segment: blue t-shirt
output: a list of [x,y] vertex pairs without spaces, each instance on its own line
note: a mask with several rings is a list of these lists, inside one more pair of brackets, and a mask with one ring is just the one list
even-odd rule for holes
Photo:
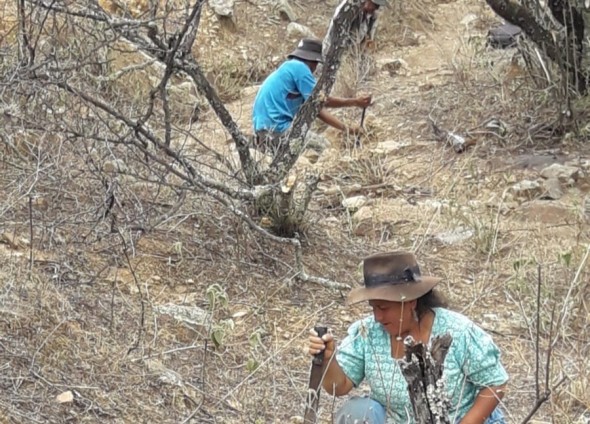
[[280,133],[285,132],[290,126],[295,116],[304,102],[310,95],[317,82],[308,65],[296,59],[286,61],[265,80],[259,90],[255,99],[253,110],[253,121],[254,131],[267,130]]
[[[464,416],[473,404],[479,391],[486,387],[501,386],[507,382],[508,376],[500,360],[500,353],[490,336],[466,317],[458,313],[442,308],[434,308],[435,315],[429,345],[436,336],[450,333],[453,339],[444,362],[443,378],[447,394],[451,404],[450,417],[456,421]],[[387,423],[414,423],[413,413],[406,382],[397,360],[391,356],[391,337],[383,327],[372,316],[353,323],[349,329],[348,336],[342,341],[337,353],[338,364],[356,386],[365,380],[371,388],[371,397],[386,407],[388,418]]]

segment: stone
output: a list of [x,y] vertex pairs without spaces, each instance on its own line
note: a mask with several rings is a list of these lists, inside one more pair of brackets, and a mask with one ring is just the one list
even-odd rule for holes
[[311,29],[304,25],[294,22],[290,22],[287,26],[286,30],[287,32],[287,36],[291,38],[296,38],[298,39],[306,37],[311,38],[318,38]]
[[387,58],[388,59],[381,59],[377,61],[377,67],[381,70],[389,73],[390,77],[399,74],[405,73],[409,71],[409,66],[406,61],[400,58],[395,59],[391,59]]
[[166,304],[162,305],[158,305],[154,307],[154,311],[162,315],[169,315],[178,321],[188,324],[205,327],[209,325],[211,320],[211,314],[203,309],[195,306],[191,306],[171,304]]
[[572,178],[575,182],[580,175],[580,169],[576,167],[572,166],[563,165],[558,163],[555,163],[541,170],[541,176],[546,179],[556,178],[560,181],[566,182]]
[[518,210],[519,216],[522,220],[529,221],[535,221],[547,224],[551,224],[555,225],[567,223],[570,215],[570,210],[563,206],[553,202],[533,201],[522,205]]
[[543,187],[545,191],[542,197],[543,199],[556,200],[560,199],[563,195],[563,193],[560,182],[557,178],[550,178],[543,181]]
[[457,228],[435,235],[435,239],[440,242],[446,245],[455,245],[460,243],[473,237],[474,233],[473,229],[462,227],[457,227]]
[[465,26],[467,27],[479,20],[479,17],[474,13],[469,13],[465,15],[460,22],[460,24]]
[[320,157],[320,153],[318,151],[311,149],[306,149],[303,153],[301,157],[305,158],[311,164],[316,164]]
[[363,207],[363,206],[367,204],[368,200],[366,196],[355,196],[347,198],[342,200],[342,206],[346,209],[352,212],[356,211]]
[[277,0],[275,8],[281,18],[288,20],[289,22],[293,22],[297,20],[297,16],[288,1],[289,0]]
[[235,0],[208,0],[209,5],[218,16],[228,17],[232,17],[234,14],[234,8]]
[[511,189],[512,193],[517,197],[532,199],[542,194],[543,189],[540,183],[536,181],[526,180],[522,180],[522,181],[512,186]]
[[363,206],[355,212],[352,217],[353,231],[354,235],[359,236],[364,236],[370,233],[373,228],[373,220],[374,214],[372,208],[368,206]]

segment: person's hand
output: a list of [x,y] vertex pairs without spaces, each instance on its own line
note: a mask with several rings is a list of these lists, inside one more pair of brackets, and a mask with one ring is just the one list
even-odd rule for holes
[[311,355],[315,355],[323,351],[324,351],[324,361],[328,361],[334,353],[335,349],[335,344],[333,336],[329,332],[322,337],[321,339],[318,335],[313,329],[310,330],[310,334],[308,342],[308,353]]
[[360,108],[365,108],[371,105],[372,100],[372,96],[368,95],[370,96],[365,96],[357,97],[355,100],[356,105]]

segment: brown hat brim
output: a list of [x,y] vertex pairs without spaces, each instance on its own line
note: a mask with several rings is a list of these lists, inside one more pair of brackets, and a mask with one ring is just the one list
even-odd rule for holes
[[323,62],[323,58],[321,54],[316,52],[312,52],[304,50],[298,48],[288,55],[288,58],[296,57],[305,60],[313,62]]
[[408,301],[414,300],[427,293],[435,287],[442,279],[437,277],[426,276],[422,276],[419,282],[414,282],[399,284],[384,284],[371,288],[361,287],[352,289],[347,298],[347,304],[354,304],[362,301],[375,300],[381,300],[397,302]]

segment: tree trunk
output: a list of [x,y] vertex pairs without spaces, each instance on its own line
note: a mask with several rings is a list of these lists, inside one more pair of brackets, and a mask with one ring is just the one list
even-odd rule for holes
[[406,354],[404,359],[400,361],[401,370],[408,384],[409,393],[412,404],[416,424],[451,424],[448,414],[449,402],[446,396],[445,388],[442,379],[444,360],[453,339],[449,334],[434,338],[431,351],[421,343],[417,343],[410,337],[404,341]]
[[520,4],[507,0],[486,0],[487,4],[500,16],[509,22],[520,27],[528,37],[544,51],[550,59],[560,67],[565,75],[569,76],[572,82],[570,86],[577,92],[583,95],[587,94],[587,73],[582,70],[580,66],[582,57],[582,44],[584,29],[583,18],[577,10],[569,4],[569,0],[550,0],[549,4],[554,16],[566,29],[566,43],[565,47],[556,42],[551,32],[535,19],[534,11]]

